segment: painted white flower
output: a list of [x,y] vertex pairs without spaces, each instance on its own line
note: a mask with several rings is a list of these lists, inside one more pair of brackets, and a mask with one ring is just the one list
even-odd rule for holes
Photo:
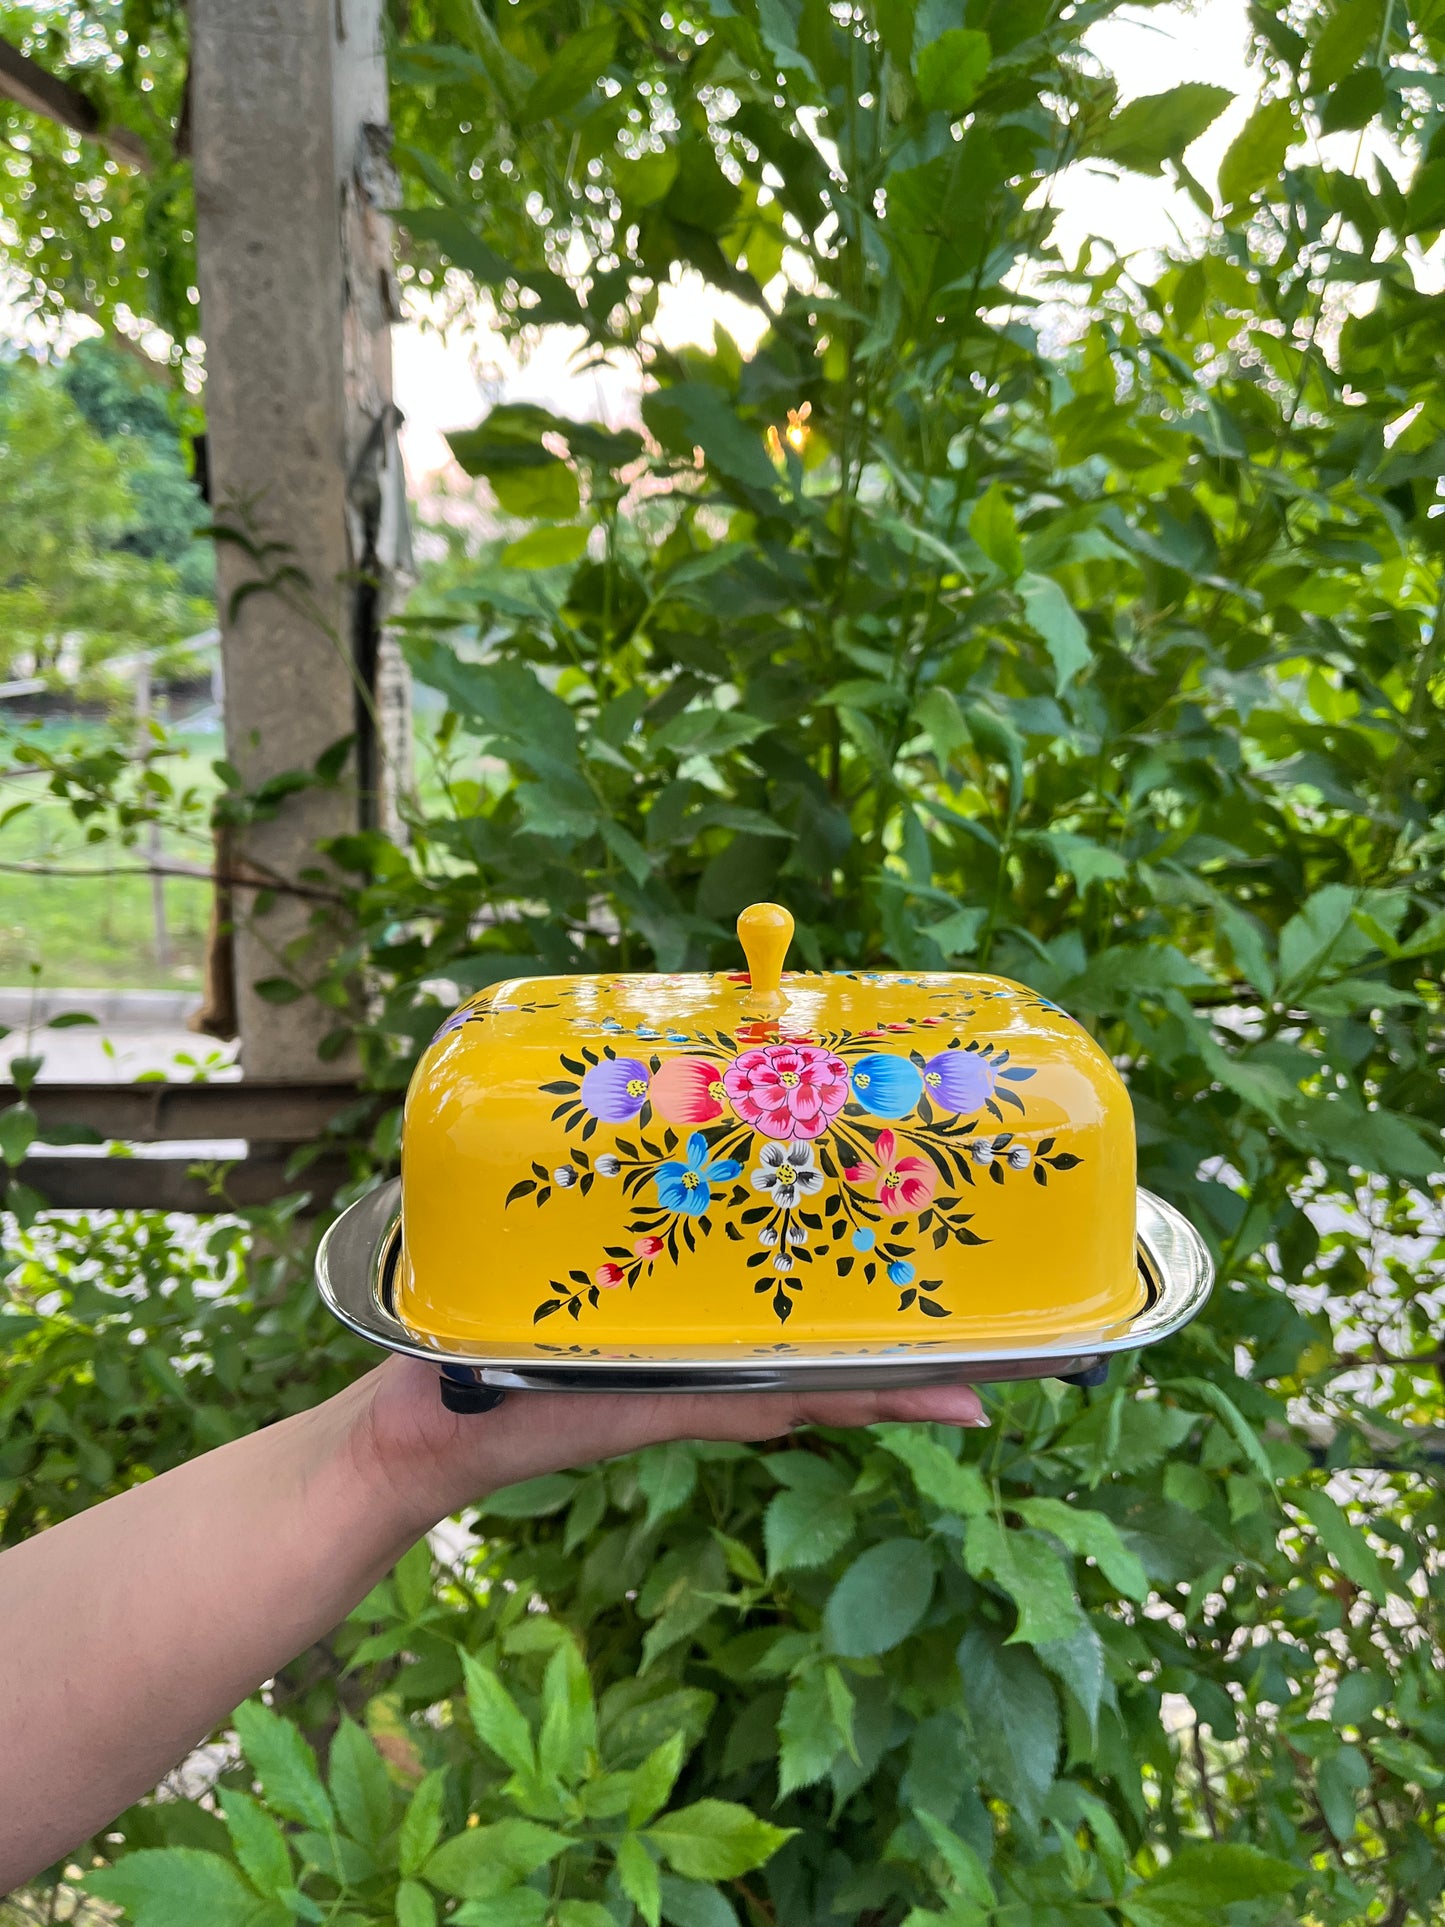
[[970,1157],[975,1164],[986,1167],[992,1164],[994,1160],[994,1152],[991,1143],[987,1140],[980,1139],[973,1142],[969,1148]]
[[1033,1155],[1030,1148],[1022,1144],[1015,1143],[1007,1151],[1007,1161],[1011,1168],[1018,1170],[1025,1170],[1031,1165]]
[[785,1251],[780,1250],[772,1260],[772,1268],[776,1271],[782,1273],[790,1272],[794,1267],[794,1261],[791,1255]]
[[571,1164],[563,1164],[553,1170],[553,1183],[560,1189],[570,1188],[577,1181],[577,1172]]
[[796,1224],[790,1224],[787,1229],[786,1237],[787,1243],[793,1246],[801,1246],[807,1244],[808,1234],[806,1227]]
[[617,1176],[621,1169],[621,1160],[613,1154],[605,1153],[596,1158],[595,1168],[598,1175],[604,1178],[612,1178]]
[[751,1173],[752,1188],[769,1193],[774,1204],[782,1209],[794,1209],[802,1196],[818,1191],[824,1184],[823,1174],[815,1165],[812,1145],[802,1142],[768,1142],[762,1148],[759,1167]]
[[779,1241],[779,1234],[777,1228],[773,1226],[764,1226],[758,1233],[758,1244],[768,1247],[776,1246]]

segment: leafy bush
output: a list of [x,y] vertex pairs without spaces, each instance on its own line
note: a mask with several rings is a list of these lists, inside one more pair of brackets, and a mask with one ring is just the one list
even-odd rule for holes
[[[1443,1890],[1439,1425],[1441,796],[1438,303],[1414,286],[1412,242],[1439,227],[1430,20],[1356,4],[1308,19],[1254,10],[1270,93],[1228,152],[1208,241],[1145,279],[1099,253],[1072,272],[1049,251],[1048,185],[1080,159],[1173,173],[1224,97],[1198,85],[1123,107],[1079,40],[1098,8],[1059,18],[1039,4],[592,10],[558,3],[491,12],[413,5],[393,69],[417,273],[449,262],[490,290],[506,328],[567,319],[595,352],[644,361],[643,435],[507,405],[453,444],[511,521],[510,545],[411,623],[412,661],[448,704],[405,849],[372,835],[340,841],[355,935],[340,960],[293,959],[298,980],[334,1005],[341,978],[363,968],[376,996],[360,1041],[374,1082],[397,1089],[439,1014],[438,978],[470,988],[522,971],[731,963],[730,918],[752,896],[788,900],[807,964],[983,965],[1030,982],[1083,1017],[1130,1076],[1144,1181],[1201,1224],[1220,1262],[1218,1294],[1199,1324],[1087,1395],[1049,1383],[996,1390],[984,1440],[908,1427],[789,1440],[773,1450],[677,1446],[493,1496],[475,1555],[436,1576],[415,1552],[331,1644],[352,1667],[237,1717],[243,1755],[221,1775],[220,1811],[169,1799],[123,1817],[93,1883],[145,1927],[180,1918],[655,1923],[994,1922],[994,1927],[1430,1920]],[[772,311],[758,350],[664,353],[646,332],[661,286],[682,266]],[[1352,128],[1380,112],[1410,161],[1410,185],[1314,159],[1305,128]],[[366,1728],[336,1727],[326,1790],[297,1731],[327,1734],[342,1696]],[[300,1287],[258,1329],[312,1332]],[[379,1162],[395,1152],[394,1112],[370,1144]]]

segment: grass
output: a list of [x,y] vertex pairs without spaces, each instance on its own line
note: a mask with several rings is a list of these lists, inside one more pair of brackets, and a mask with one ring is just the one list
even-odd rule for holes
[[[10,769],[0,776],[0,817],[19,804],[29,805],[0,827],[0,862],[93,872],[84,876],[27,874],[0,868],[0,985],[39,983],[43,987],[200,989],[212,893],[205,879],[167,878],[163,885],[168,941],[167,961],[157,961],[150,878],[144,875],[104,873],[140,869],[144,852],[110,843],[90,844],[65,802],[48,794],[46,776]],[[189,754],[166,759],[165,771],[176,784],[214,789],[209,762],[223,753],[220,736],[210,734],[183,743]],[[209,864],[210,838],[165,834],[161,845],[162,860]],[[40,737],[51,748],[81,740],[98,746],[103,733],[98,725],[79,722],[48,727]]]

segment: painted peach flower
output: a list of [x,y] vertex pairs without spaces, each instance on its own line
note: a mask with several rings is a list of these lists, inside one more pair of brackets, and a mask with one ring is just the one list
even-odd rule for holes
[[906,1213],[919,1211],[933,1198],[937,1184],[937,1170],[930,1159],[911,1153],[899,1155],[897,1140],[893,1132],[886,1130],[879,1133],[874,1146],[875,1162],[845,1166],[844,1174],[849,1183],[873,1192],[888,1213]]
[[652,1077],[650,1095],[654,1108],[663,1119],[672,1124],[691,1127],[713,1121],[723,1114],[727,1098],[721,1065],[702,1058],[684,1055],[668,1059]]

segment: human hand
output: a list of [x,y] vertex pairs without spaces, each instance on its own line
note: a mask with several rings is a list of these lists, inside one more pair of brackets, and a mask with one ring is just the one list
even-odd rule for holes
[[416,1533],[492,1490],[540,1475],[618,1456],[650,1444],[680,1439],[751,1441],[774,1438],[805,1424],[852,1428],[887,1420],[981,1426],[988,1424],[976,1390],[962,1383],[856,1392],[814,1391],[665,1393],[509,1392],[504,1403],[486,1414],[460,1415],[445,1410],[439,1397],[435,1367],[395,1356],[354,1386],[357,1449]]

